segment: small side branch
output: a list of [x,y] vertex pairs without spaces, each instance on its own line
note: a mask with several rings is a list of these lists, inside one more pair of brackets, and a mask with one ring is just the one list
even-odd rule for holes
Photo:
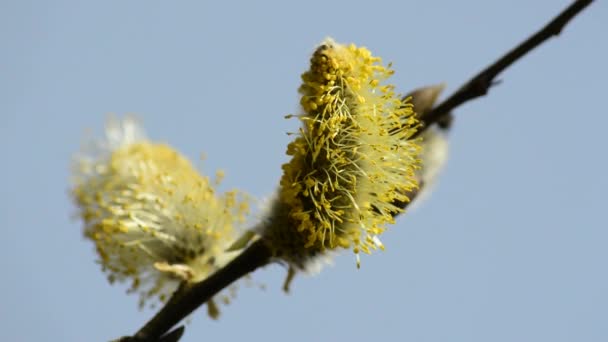
[[573,18],[594,1],[592,0],[579,0],[575,1],[544,27],[513,49],[479,73],[462,86],[453,94],[420,118],[424,125],[417,133],[417,135],[433,124],[439,121],[447,114],[460,105],[472,99],[486,95],[490,87],[496,83],[495,79],[498,75],[512,64],[521,58],[548,39],[553,36],[557,36],[568,23]]

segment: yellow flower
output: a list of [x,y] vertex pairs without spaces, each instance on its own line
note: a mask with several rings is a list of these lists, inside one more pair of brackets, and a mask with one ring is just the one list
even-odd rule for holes
[[303,113],[297,116],[303,125],[294,141],[289,144],[286,152],[293,158],[283,166],[284,173],[280,183],[280,190],[268,217],[260,226],[260,233],[279,258],[288,262],[291,266],[303,269],[312,258],[338,248],[351,248],[360,266],[359,252],[369,253],[373,250],[384,247],[379,238],[389,224],[394,222],[394,216],[402,211],[392,202],[409,200],[405,194],[417,188],[414,172],[418,167],[419,148],[415,141],[408,139],[415,133],[417,124],[411,105],[400,100],[393,86],[384,82],[394,73],[391,69],[382,65],[380,57],[374,57],[365,47],[345,46],[328,39],[317,48],[312,57],[310,69],[302,75],[303,83],[300,88]]
[[[242,221],[248,209],[246,203],[235,190],[218,196],[209,179],[200,175],[188,160],[167,145],[153,143],[147,140],[141,129],[133,119],[128,118],[122,121],[111,120],[106,130],[106,139],[94,142],[85,148],[75,160],[73,196],[84,224],[84,235],[95,243],[102,269],[107,274],[110,281],[131,281],[130,291],[140,293],[140,304],[153,297],[163,300],[182,283],[198,282],[226,263],[231,256],[224,253],[226,247],[234,239],[234,227]],[[208,308],[215,309],[213,304]]]

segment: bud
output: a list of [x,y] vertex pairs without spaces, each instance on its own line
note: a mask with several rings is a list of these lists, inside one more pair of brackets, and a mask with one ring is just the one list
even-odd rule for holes
[[[409,209],[416,207],[426,199],[430,194],[435,185],[439,175],[445,166],[448,156],[448,138],[447,134],[452,122],[452,115],[448,114],[437,124],[427,128],[420,136],[422,140],[420,144],[422,151],[421,155],[422,163],[422,168],[416,171],[416,175],[420,188],[416,194],[414,199],[410,205]],[[445,87],[445,83],[436,85],[419,88],[406,95],[405,98],[411,98],[411,102],[414,106],[414,110],[419,118],[424,116],[428,112],[433,109],[434,104]]]

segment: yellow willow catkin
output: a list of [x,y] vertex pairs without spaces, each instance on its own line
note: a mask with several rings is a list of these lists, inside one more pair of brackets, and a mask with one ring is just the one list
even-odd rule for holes
[[387,224],[394,223],[394,215],[402,211],[392,202],[409,200],[405,194],[418,187],[414,173],[419,165],[419,147],[415,141],[409,139],[416,131],[417,123],[411,105],[400,100],[393,86],[384,82],[394,73],[391,69],[382,65],[380,57],[374,57],[365,47],[345,46],[328,39],[317,48],[312,57],[309,70],[302,75],[301,96],[302,114],[297,116],[303,125],[293,142],[288,145],[287,152],[292,158],[284,167],[278,195],[267,219],[262,225],[260,233],[279,258],[285,260],[295,267],[303,268],[308,260],[329,250],[340,248],[352,248],[360,265],[359,252],[369,253],[376,248],[384,248],[378,236],[384,232]]
[[189,161],[167,145],[152,143],[146,139],[142,131],[131,118],[123,121],[111,121],[106,132],[107,138],[80,155],[75,162],[73,196],[84,224],[84,235],[95,243],[101,265],[110,281],[131,281],[131,292],[139,293],[141,304],[153,297],[163,300],[175,290],[181,282],[196,282],[202,280],[226,262],[229,256],[224,253],[226,246],[234,239],[234,227],[242,221],[248,209],[247,202],[240,200],[237,192],[233,191],[220,195],[216,194],[212,183],[196,171]]

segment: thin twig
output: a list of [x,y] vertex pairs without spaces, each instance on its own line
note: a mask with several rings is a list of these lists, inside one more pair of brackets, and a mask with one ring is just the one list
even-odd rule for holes
[[475,76],[466,83],[453,94],[433,109],[421,117],[421,121],[425,124],[416,134],[417,136],[421,133],[428,127],[441,120],[442,117],[460,105],[472,99],[486,95],[490,87],[495,83],[494,79],[503,71],[516,61],[551,37],[559,35],[563,28],[567,25],[569,21],[590,4],[594,0],[578,0],[573,3],[550,22],[540,30]]
[[157,342],[161,336],[220,291],[235,281],[245,276],[258,268],[266,265],[270,262],[271,252],[265,242],[259,240],[253,243],[238,256],[224,267],[202,282],[196,284],[178,291],[154,317],[132,337],[126,337],[119,340],[122,342]]
[[[221,290],[237,280],[260,267],[267,265],[271,258],[271,252],[266,244],[262,240],[258,240],[227,265],[202,282],[180,291],[142,328],[132,337],[124,337],[119,341],[130,342],[158,342],[165,338],[180,335],[183,331],[179,328],[167,334],[170,329]],[[426,128],[439,121],[454,109],[469,100],[485,95],[493,84],[497,75],[553,35],[558,35],[569,21],[594,0],[577,0],[542,29],[475,76],[447,99],[421,117],[421,121],[426,125],[417,132],[417,136]]]

